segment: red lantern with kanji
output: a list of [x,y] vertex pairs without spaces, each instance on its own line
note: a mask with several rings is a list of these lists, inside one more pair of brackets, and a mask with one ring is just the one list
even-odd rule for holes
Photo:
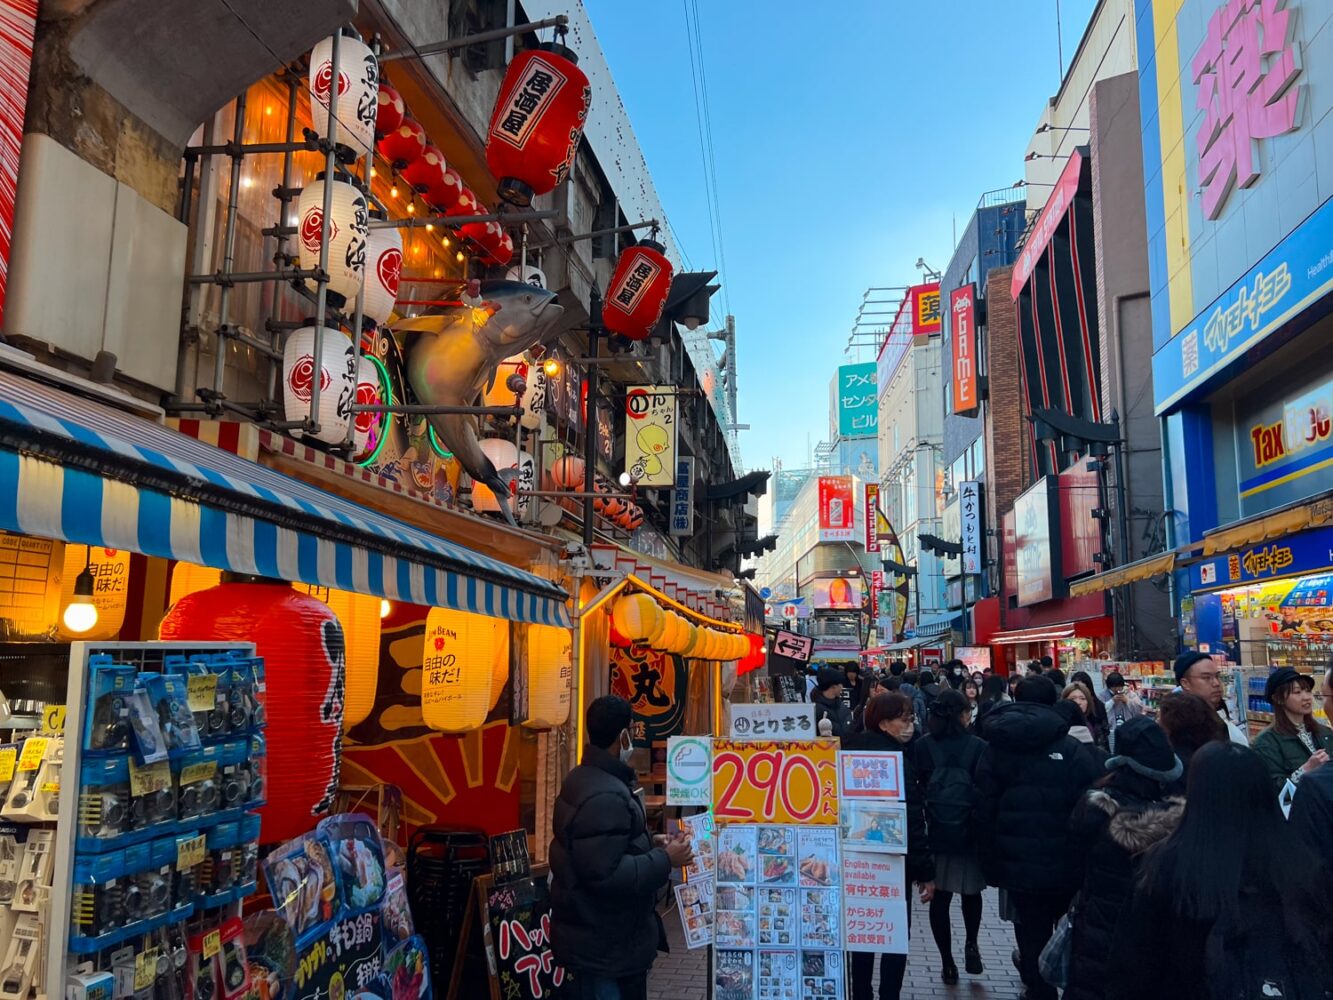
[[261,838],[264,843],[280,843],[308,831],[332,808],[338,790],[345,693],[346,640],[337,616],[325,603],[282,582],[228,582],[184,596],[172,606],[158,628],[162,641],[189,642],[215,640],[254,643],[265,664],[269,724],[266,731],[268,772],[265,807],[261,808]]
[[423,193],[429,191],[432,187],[443,183],[446,164],[443,154],[436,146],[427,143],[421,156],[406,166],[401,173],[401,178],[419,192]]
[[427,145],[425,131],[417,121],[409,117],[403,120],[396,128],[386,134],[378,143],[379,151],[384,158],[392,163],[405,165],[410,164],[422,156]]
[[652,241],[644,241],[623,251],[611,279],[603,305],[602,316],[604,328],[633,340],[645,340],[660,321],[671,287],[673,268],[664,255],[662,246]]
[[375,130],[377,135],[383,137],[397,129],[403,122],[406,116],[406,108],[402,97],[396,89],[381,81],[378,87],[378,98]]
[[577,66],[577,56],[563,45],[547,44],[518,55],[509,66],[498,95],[487,135],[487,163],[498,182],[498,192],[503,199],[519,206],[529,206],[534,196],[550,192],[568,176],[583,130],[592,97],[587,77]]

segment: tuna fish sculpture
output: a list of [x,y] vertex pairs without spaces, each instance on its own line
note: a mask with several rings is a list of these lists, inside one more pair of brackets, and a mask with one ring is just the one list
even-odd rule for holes
[[[545,343],[555,335],[562,310],[554,293],[523,282],[481,281],[478,295],[462,295],[461,300],[427,310],[426,314],[397,322],[393,328],[403,341],[406,380],[416,400],[423,405],[478,406],[482,392],[493,384],[500,361]],[[475,480],[492,488],[507,520],[513,524],[508,484],[479,446],[476,416],[465,414],[431,414],[428,418],[442,444],[456,456],[465,471]]]

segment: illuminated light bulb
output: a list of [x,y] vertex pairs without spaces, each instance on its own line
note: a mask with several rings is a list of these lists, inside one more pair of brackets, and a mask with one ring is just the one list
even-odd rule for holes
[[388,599],[382,598],[380,602],[379,613],[381,619],[387,618],[391,613],[393,605]]
[[374,178],[378,176],[376,168],[373,165],[370,169],[370,177]]
[[456,260],[461,263],[465,260],[465,254],[461,250],[456,253]]
[[424,251],[423,245],[419,242],[415,244],[414,255],[417,256],[421,256]]
[[433,228],[434,228],[432,223],[428,223],[424,226],[427,232],[433,232]]
[[415,203],[409,203],[406,211],[410,214],[415,214]]
[[63,621],[66,628],[73,633],[85,633],[97,625],[98,613],[93,601],[93,579],[90,570],[85,568],[76,579],[70,603],[64,610]]
[[451,240],[447,236],[442,239],[443,247],[447,248],[451,246]]
[[554,358],[549,358],[543,364],[543,368],[547,376],[554,377],[560,374],[561,368],[560,362]]
[[249,189],[253,184],[253,180],[249,177],[243,177],[241,181],[241,187]]
[[390,193],[392,197],[396,198],[399,196],[399,192],[398,188],[396,184],[391,186]]
[[442,269],[437,268],[434,272],[434,277],[439,278],[443,277],[443,273]]
[[274,113],[274,109],[273,105],[267,105],[265,108],[265,115],[270,116]]

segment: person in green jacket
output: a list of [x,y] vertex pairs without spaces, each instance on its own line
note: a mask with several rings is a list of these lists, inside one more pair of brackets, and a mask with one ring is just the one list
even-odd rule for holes
[[1333,753],[1333,731],[1315,722],[1313,715],[1313,678],[1288,667],[1273,670],[1266,682],[1265,697],[1273,707],[1274,722],[1255,737],[1253,748],[1265,762],[1276,792],[1281,792],[1287,780],[1297,785],[1303,775],[1327,763]]

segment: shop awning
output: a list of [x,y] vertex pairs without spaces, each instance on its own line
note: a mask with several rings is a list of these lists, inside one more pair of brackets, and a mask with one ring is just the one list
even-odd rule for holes
[[1333,496],[1325,495],[1314,499],[1206,533],[1202,542],[1204,556],[1214,556],[1239,550],[1300,531],[1333,523]]
[[998,645],[1053,641],[1078,637],[1103,637],[1111,634],[1113,626],[1111,619],[1107,616],[1045,626],[997,632],[990,637],[989,644]]
[[941,618],[923,622],[914,629],[917,637],[929,639],[946,634],[959,626],[961,616],[958,613]]
[[555,583],[480,554],[162,426],[7,373],[0,373],[0,528],[79,543],[116,548],[243,573],[373,595],[413,604],[445,607],[523,622],[568,626],[567,594]]
[[1096,593],[1127,584],[1146,580],[1172,572],[1175,568],[1178,558],[1196,551],[1199,545],[1194,544],[1145,558],[1069,583],[1069,596],[1076,597]]
[[886,644],[879,648],[883,651],[901,651],[916,648],[932,642],[933,637],[925,636],[920,636],[898,642]]

